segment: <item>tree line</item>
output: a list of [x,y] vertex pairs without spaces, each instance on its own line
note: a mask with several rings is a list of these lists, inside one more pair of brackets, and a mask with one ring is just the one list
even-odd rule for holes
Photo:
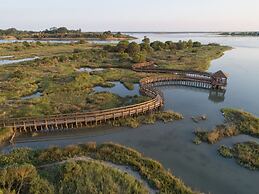
[[168,41],[164,42],[158,41],[151,42],[149,38],[148,37],[144,37],[144,38],[140,44],[139,44],[135,42],[130,42],[126,40],[122,41],[120,41],[117,45],[113,46],[114,45],[108,45],[104,46],[104,50],[111,52],[114,52],[119,53],[119,57],[121,61],[131,60],[132,62],[137,63],[145,62],[147,58],[148,54],[152,53],[152,52],[169,50],[171,51],[182,50],[195,47],[201,47],[202,45],[201,43],[196,41],[194,43],[192,40],[186,41],[181,41],[181,40],[177,42]]

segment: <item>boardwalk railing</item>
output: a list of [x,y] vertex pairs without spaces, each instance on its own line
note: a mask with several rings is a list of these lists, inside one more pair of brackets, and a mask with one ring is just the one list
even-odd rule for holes
[[143,78],[140,82],[140,92],[145,95],[150,97],[151,100],[133,105],[122,107],[103,110],[97,111],[65,114],[51,115],[43,117],[36,117],[12,118],[5,120],[0,120],[0,127],[10,127],[21,132],[45,130],[52,130],[72,128],[80,128],[78,127],[97,125],[104,122],[111,120],[115,120],[119,118],[124,118],[130,116],[141,114],[153,111],[158,109],[163,106],[164,102],[163,95],[155,86],[171,84],[181,85],[195,87],[199,87],[208,89],[212,88],[211,73],[192,71],[170,70],[165,70],[152,68],[153,63],[143,63],[133,65],[133,70],[136,71],[146,72],[163,73],[173,74],[175,76],[165,76],[151,77]]

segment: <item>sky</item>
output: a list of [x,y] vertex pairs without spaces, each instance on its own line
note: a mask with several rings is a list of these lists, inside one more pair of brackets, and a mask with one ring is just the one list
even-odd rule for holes
[[58,27],[63,26],[75,29],[81,29],[84,31],[103,31],[107,30],[116,31],[205,31],[259,31],[259,0],[46,0],[42,1],[36,0],[0,0],[0,29],[4,29],[12,27],[25,30],[44,30],[54,26]]

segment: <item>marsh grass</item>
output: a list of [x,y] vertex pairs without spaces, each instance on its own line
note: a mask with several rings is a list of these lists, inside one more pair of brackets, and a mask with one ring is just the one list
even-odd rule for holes
[[244,142],[242,143],[238,143],[233,146],[233,148],[230,148],[225,146],[221,146],[218,151],[223,157],[230,158],[235,158],[235,159],[240,165],[250,169],[253,170],[259,170],[259,144],[258,144],[255,142]]
[[183,117],[181,114],[171,111],[160,111],[156,112],[150,113],[146,115],[140,115],[133,117],[124,118],[108,122],[113,126],[127,126],[132,128],[136,128],[143,124],[153,124],[157,121],[168,122],[170,122],[183,119]]
[[[70,159],[71,158],[83,156],[90,157],[94,159],[111,162],[115,164],[124,165],[129,167],[133,170],[138,172],[141,176],[141,177],[147,181],[149,185],[160,193],[177,193],[181,194],[198,193],[193,191],[188,187],[179,179],[174,176],[168,171],[158,162],[149,158],[144,157],[142,154],[130,148],[125,147],[117,144],[108,143],[97,145],[93,142],[85,144],[76,145],[63,148],[55,147],[50,148],[43,150],[39,150],[19,149],[12,152],[8,154],[2,154],[0,158],[0,166],[3,168],[11,164],[21,165],[25,163],[33,165],[36,167],[43,165],[50,164]],[[71,170],[67,171],[69,174],[73,173],[74,175],[77,168],[72,168],[75,169],[71,172]],[[77,176],[71,177],[70,174],[71,180],[75,180]],[[48,178],[42,173],[41,178]],[[106,172],[107,176],[109,176],[113,173]],[[89,173],[93,171],[93,169],[91,170],[85,173]],[[62,170],[61,173],[67,172]],[[104,172],[100,171],[101,175]],[[102,189],[96,191],[102,191]]]
[[10,140],[10,139],[12,136],[14,132],[13,131],[11,128],[6,128],[8,127],[4,128],[0,128],[0,144],[6,142],[4,141]]
[[202,141],[212,144],[216,143],[226,137],[230,137],[240,135],[238,134],[243,134],[250,135],[255,137],[259,137],[259,118],[258,118],[250,113],[241,110],[226,108],[225,108],[221,110],[225,118],[225,123],[221,125],[216,126],[216,128],[210,131],[204,130],[196,130],[195,133],[196,137],[200,139]]

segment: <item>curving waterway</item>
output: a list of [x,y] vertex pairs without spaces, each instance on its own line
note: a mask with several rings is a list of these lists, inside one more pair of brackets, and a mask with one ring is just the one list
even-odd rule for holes
[[[4,152],[15,147],[21,147],[44,148],[53,145],[65,146],[65,145],[81,143],[89,141],[95,141],[99,143],[110,141],[123,144],[135,148],[146,155],[159,161],[167,168],[172,170],[173,174],[179,177],[188,185],[197,190],[208,193],[220,194],[224,193],[229,194],[255,194],[259,193],[259,172],[246,169],[236,164],[234,160],[230,160],[223,158],[217,154],[217,148],[221,145],[232,145],[237,142],[241,142],[251,140],[259,142],[259,140],[245,135],[226,139],[214,145],[202,144],[198,146],[192,143],[194,136],[193,131],[197,128],[203,128],[212,129],[215,125],[223,122],[223,118],[219,110],[223,107],[228,107],[241,108],[254,114],[259,116],[259,90],[258,86],[259,82],[259,38],[253,37],[224,37],[213,34],[129,34],[142,39],[145,35],[154,40],[159,40],[163,41],[170,40],[174,41],[191,39],[207,43],[213,42],[222,44],[232,46],[232,50],[226,52],[224,56],[219,59],[213,61],[209,71],[214,72],[220,69],[229,74],[230,76],[227,89],[225,95],[220,97],[207,90],[173,86],[160,87],[165,96],[165,109],[172,109],[175,111],[180,112],[185,116],[184,120],[166,124],[159,122],[154,125],[145,125],[136,129],[107,127],[103,128],[74,130],[61,133],[42,134],[35,137],[27,137],[25,136],[17,138],[15,146],[7,146],[3,148]],[[193,116],[205,114],[207,114],[208,119],[195,124],[190,118]]]

